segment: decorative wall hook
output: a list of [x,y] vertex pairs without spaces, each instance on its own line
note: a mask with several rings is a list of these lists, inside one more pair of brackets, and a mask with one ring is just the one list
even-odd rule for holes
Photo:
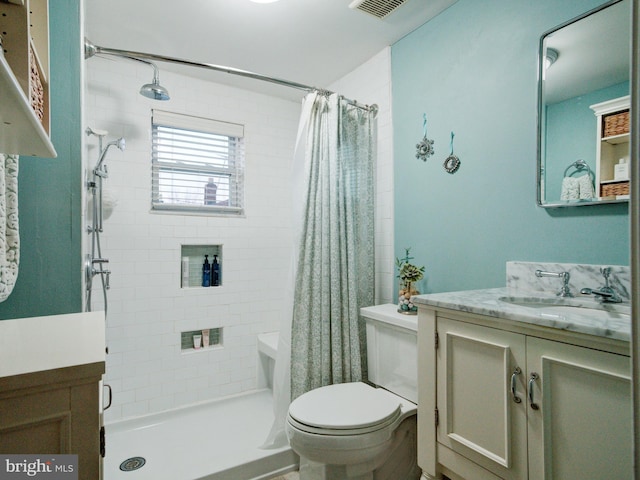
[[417,152],[416,153],[416,158],[421,159],[426,162],[429,156],[434,155],[434,149],[433,147],[434,141],[427,138],[427,119],[426,112],[423,116],[423,139],[418,143],[416,145]]
[[445,160],[443,166],[446,171],[451,174],[455,173],[459,168],[461,163],[458,157],[453,154],[453,147],[454,133],[452,130],[451,134],[450,147],[450,154]]

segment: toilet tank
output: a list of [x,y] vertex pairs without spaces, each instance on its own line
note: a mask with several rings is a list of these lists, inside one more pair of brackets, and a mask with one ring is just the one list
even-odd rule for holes
[[397,306],[393,304],[387,304],[361,308],[360,312],[366,323],[368,374],[369,381],[417,404],[417,315],[406,315],[397,312]]

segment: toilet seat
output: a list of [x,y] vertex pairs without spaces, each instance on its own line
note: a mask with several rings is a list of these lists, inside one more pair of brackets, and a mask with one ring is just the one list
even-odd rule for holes
[[308,392],[295,399],[290,405],[288,419],[290,424],[300,430],[309,433],[325,435],[360,435],[383,429],[397,421],[402,414],[400,402],[393,396],[388,394],[384,391],[370,386],[361,382],[352,382],[321,387]]

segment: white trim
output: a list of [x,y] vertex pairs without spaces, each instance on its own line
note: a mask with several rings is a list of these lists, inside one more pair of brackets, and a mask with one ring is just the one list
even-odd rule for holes
[[244,125],[189,115],[170,112],[152,109],[152,123],[198,131],[213,132],[217,134],[240,138],[244,137]]

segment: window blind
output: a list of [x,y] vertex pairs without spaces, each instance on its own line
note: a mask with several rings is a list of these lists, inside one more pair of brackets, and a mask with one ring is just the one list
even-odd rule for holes
[[233,214],[243,214],[243,207],[244,129],[242,125],[154,110],[152,114],[152,208],[159,210],[175,210]]

